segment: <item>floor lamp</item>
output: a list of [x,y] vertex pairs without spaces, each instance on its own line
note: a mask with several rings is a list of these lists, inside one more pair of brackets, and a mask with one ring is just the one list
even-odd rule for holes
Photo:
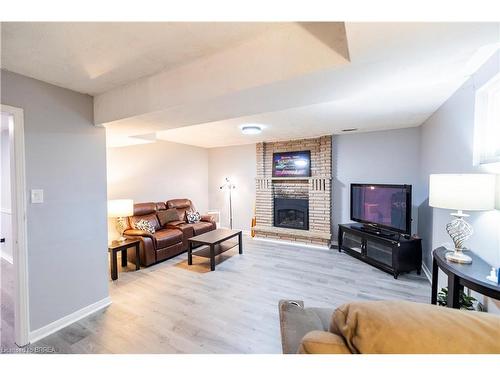
[[229,177],[226,177],[225,179],[225,183],[221,186],[220,187],[221,191],[223,189],[228,189],[229,191],[229,209],[230,225],[230,229],[233,229],[233,221],[232,202],[232,191],[235,187],[235,186],[231,181]]

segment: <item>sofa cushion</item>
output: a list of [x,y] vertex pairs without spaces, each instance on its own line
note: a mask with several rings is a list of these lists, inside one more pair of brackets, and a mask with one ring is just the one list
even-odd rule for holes
[[155,233],[155,228],[149,221],[144,219],[141,219],[136,222],[135,221],[134,228],[137,230],[143,231],[148,233],[153,234]]
[[184,224],[184,225],[187,224],[185,221],[177,220],[173,221],[172,221],[168,223],[171,226],[176,226]]
[[187,221],[186,218],[186,211],[190,211],[194,210],[194,207],[190,199],[174,199],[166,202],[167,204],[167,208],[175,208],[177,211],[179,218],[179,220]]
[[352,354],[341,336],[325,331],[320,331],[316,330],[307,333],[302,339],[297,352],[300,354]]
[[134,204],[134,216],[140,216],[144,215],[155,214],[157,209],[156,208],[156,203],[150,202],[146,203],[140,203]]
[[488,313],[464,311],[427,304],[423,304],[404,301],[377,301],[373,302],[355,302],[344,305],[337,309],[333,315],[331,331],[343,337],[351,352],[355,353],[422,354],[459,354],[500,353],[500,317]]
[[170,208],[182,209],[191,208],[192,203],[191,200],[187,199],[175,199],[167,201],[167,207]]
[[168,222],[167,227],[171,228],[175,228],[181,230],[186,240],[194,236],[194,231],[192,226],[182,221],[176,221],[172,222]]
[[179,221],[179,218],[176,209],[166,209],[168,210],[164,210],[158,211],[157,215],[159,219],[160,225],[163,227],[168,223],[176,221]]
[[166,210],[167,209],[166,204],[165,202],[157,202],[155,203],[157,211],[164,210]]
[[190,212],[186,211],[186,221],[191,224],[193,223],[197,223],[201,221],[201,216],[198,211],[194,212]]
[[193,229],[195,237],[197,235],[199,235],[208,232],[214,229],[212,223],[204,222],[200,222],[196,223],[186,224],[187,226],[191,226]]
[[133,229],[137,229],[135,225],[138,221],[142,220],[146,220],[147,221],[152,225],[155,230],[156,231],[160,229],[161,229],[156,213],[151,213],[153,214],[149,214],[138,216],[133,216],[129,218],[130,227]]
[[162,229],[157,231],[154,235],[156,242],[156,248],[159,249],[167,247],[182,242],[182,231],[175,229]]

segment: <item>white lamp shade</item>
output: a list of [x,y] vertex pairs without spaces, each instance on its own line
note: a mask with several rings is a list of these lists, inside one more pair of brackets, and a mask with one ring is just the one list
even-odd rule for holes
[[114,200],[108,200],[108,217],[127,217],[133,215],[133,200],[129,199],[118,199]]
[[490,174],[430,174],[429,201],[429,205],[433,207],[446,209],[471,211],[490,210],[494,209],[495,205],[495,176]]

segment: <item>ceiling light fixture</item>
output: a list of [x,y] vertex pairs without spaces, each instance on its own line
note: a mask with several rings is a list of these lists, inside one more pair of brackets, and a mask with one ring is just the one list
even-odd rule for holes
[[262,131],[262,127],[258,125],[245,125],[241,127],[241,132],[246,135],[253,135],[260,134]]

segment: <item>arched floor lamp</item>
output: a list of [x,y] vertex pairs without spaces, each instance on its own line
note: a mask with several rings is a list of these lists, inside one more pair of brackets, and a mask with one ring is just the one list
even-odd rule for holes
[[230,190],[229,191],[229,209],[230,225],[230,229],[233,229],[233,221],[232,202],[232,190],[235,189],[235,185],[234,185],[229,177],[226,177],[225,180],[226,182],[221,186],[220,187],[221,190],[226,189]]

